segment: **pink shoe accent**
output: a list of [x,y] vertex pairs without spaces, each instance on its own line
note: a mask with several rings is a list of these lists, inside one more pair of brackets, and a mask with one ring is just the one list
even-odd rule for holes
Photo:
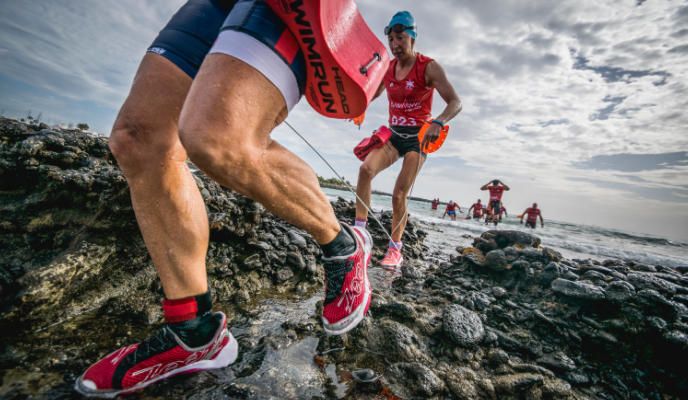
[[384,257],[381,261],[380,264],[383,268],[391,270],[395,270],[399,268],[403,261],[403,257],[400,250],[393,247],[389,247]]

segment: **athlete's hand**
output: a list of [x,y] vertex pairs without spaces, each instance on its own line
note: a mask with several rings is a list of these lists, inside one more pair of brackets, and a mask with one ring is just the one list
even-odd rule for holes
[[440,133],[440,129],[441,129],[439,125],[435,123],[431,123],[425,134],[425,135],[421,144],[421,150],[422,150],[429,144],[433,142],[439,138]]

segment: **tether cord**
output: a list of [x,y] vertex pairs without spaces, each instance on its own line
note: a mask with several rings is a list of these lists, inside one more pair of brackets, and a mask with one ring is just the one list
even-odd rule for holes
[[[287,121],[285,119],[284,123],[298,136],[311,148],[345,186],[361,203],[365,207],[368,212],[381,228],[390,241],[395,242],[380,220],[376,216],[367,203],[361,199],[353,189],[335,169],[315,147]],[[408,197],[412,194],[416,179],[422,166],[421,160],[422,158],[422,152],[419,158],[418,165],[411,187],[409,194],[405,200],[406,202],[406,212],[397,225],[393,227],[392,232],[396,229],[403,223],[406,221],[408,214]]]

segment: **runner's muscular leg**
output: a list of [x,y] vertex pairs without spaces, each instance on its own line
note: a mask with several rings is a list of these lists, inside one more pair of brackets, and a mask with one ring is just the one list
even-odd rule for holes
[[165,295],[169,300],[201,294],[207,291],[205,260],[208,244],[208,221],[204,204],[194,179],[186,164],[187,157],[178,137],[178,120],[182,105],[192,82],[191,78],[168,60],[156,54],[146,53],[134,80],[130,93],[118,115],[109,140],[109,145],[128,182],[134,210],[144,241],[159,275]]
[[358,197],[356,201],[356,219],[367,219],[368,211],[359,198],[363,200],[368,207],[370,207],[371,197],[371,188],[373,178],[379,173],[393,164],[400,157],[397,151],[388,141],[382,147],[372,150],[368,155],[359,169],[359,174],[356,189]]
[[412,186],[425,160],[418,152],[408,152],[404,157],[402,168],[397,178],[393,192],[392,199],[393,206],[392,239],[396,242],[401,240],[407,221],[407,205],[406,200]]
[[182,142],[193,162],[214,180],[261,203],[269,210],[285,220],[307,231],[321,244],[331,242],[341,229],[329,201],[320,188],[315,173],[304,161],[270,138],[271,131],[287,117],[286,103],[279,90],[257,70],[237,58],[224,54],[210,54],[205,60],[193,84],[183,108],[180,123],[180,133]]

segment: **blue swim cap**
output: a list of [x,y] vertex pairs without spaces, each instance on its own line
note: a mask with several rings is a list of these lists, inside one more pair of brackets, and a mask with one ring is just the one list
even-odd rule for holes
[[417,34],[416,30],[415,19],[409,11],[399,11],[393,16],[388,25],[385,29],[385,34],[388,35],[392,31],[392,27],[396,25],[402,25],[405,31],[414,39],[416,38]]

